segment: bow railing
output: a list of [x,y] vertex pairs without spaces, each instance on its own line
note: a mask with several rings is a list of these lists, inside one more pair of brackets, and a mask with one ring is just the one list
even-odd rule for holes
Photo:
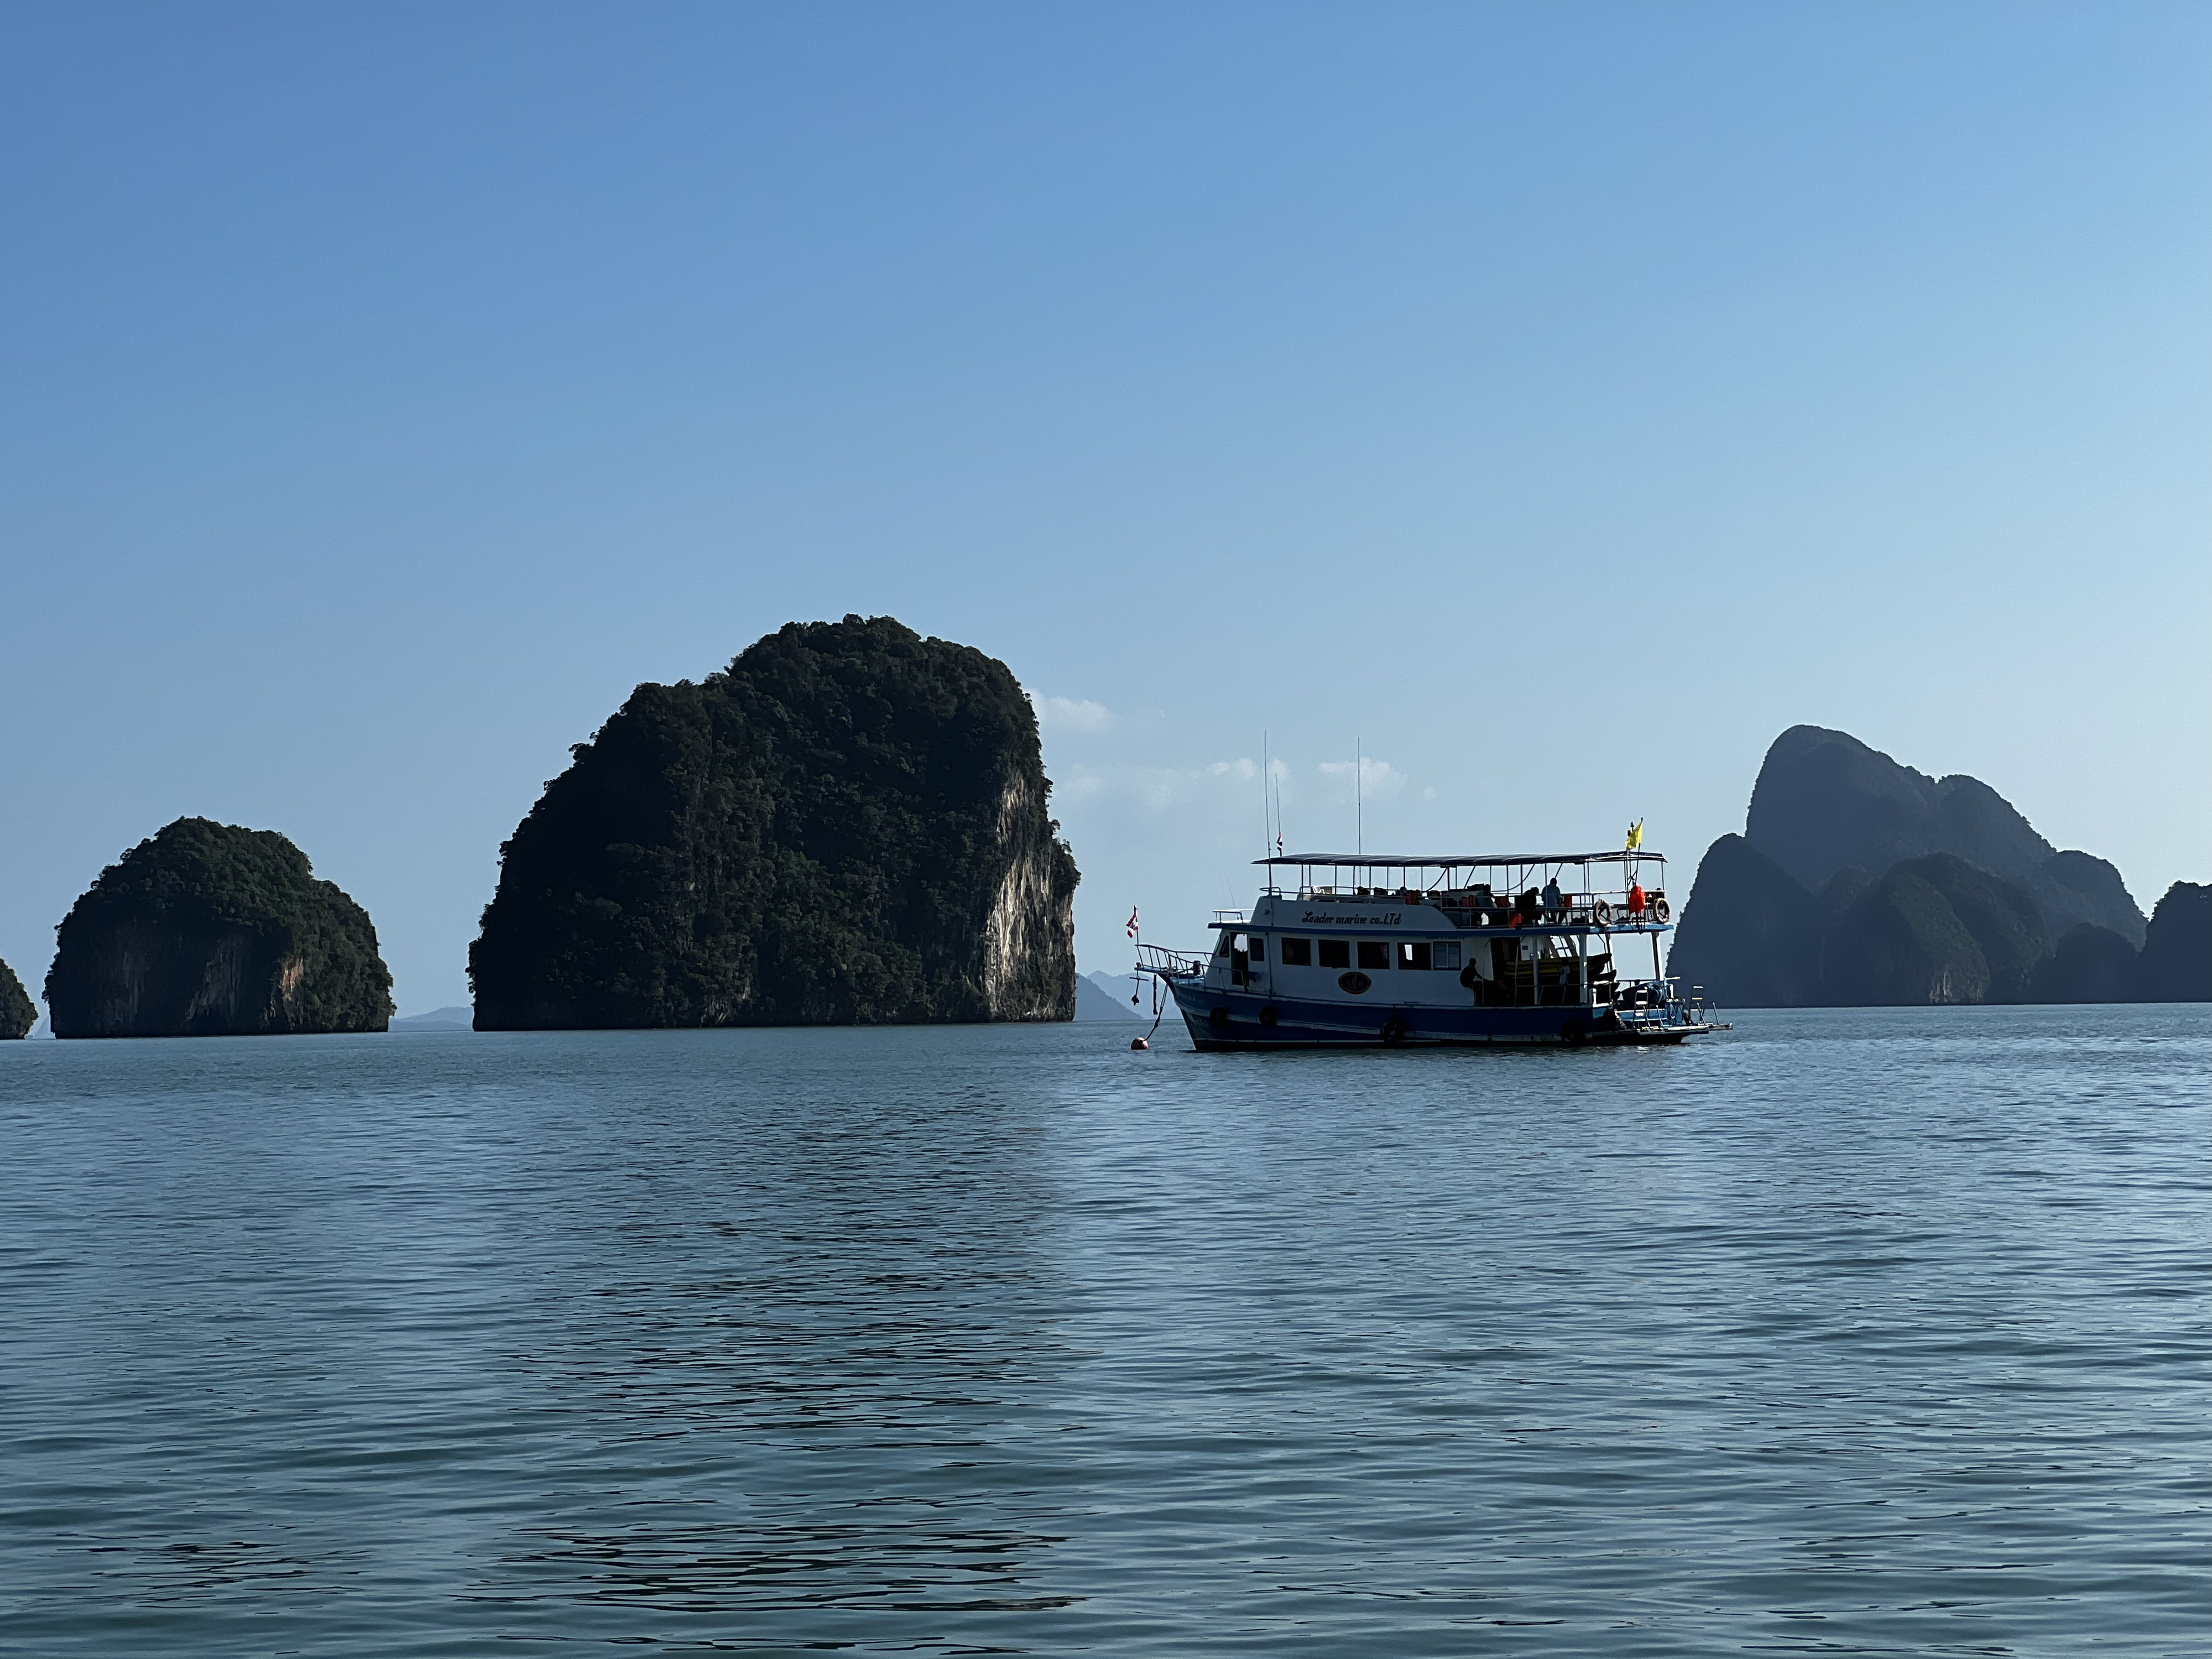
[[1140,944],[1137,947],[1136,971],[1139,974],[1151,974],[1164,977],[1186,977],[1203,974],[1208,959],[1204,956],[1152,945]]

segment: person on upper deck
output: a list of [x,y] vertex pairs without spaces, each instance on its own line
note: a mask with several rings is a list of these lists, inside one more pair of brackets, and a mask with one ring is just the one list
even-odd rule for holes
[[1556,877],[1548,880],[1542,891],[1542,903],[1547,910],[1556,912],[1564,908],[1564,901]]

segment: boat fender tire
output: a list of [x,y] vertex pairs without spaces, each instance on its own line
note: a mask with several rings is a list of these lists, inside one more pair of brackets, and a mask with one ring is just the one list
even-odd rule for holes
[[1272,1005],[1262,1006],[1259,1017],[1260,1024],[1264,1027],[1273,1029],[1278,1025],[1279,1018],[1278,1008]]
[[1402,1042],[1407,1035],[1407,1023],[1402,1017],[1395,1014],[1384,1021],[1381,1033],[1382,1039],[1385,1043],[1393,1044]]
[[1215,1032],[1225,1031],[1231,1022],[1226,1006],[1216,1006],[1208,1014],[1207,1022],[1209,1028]]
[[1580,1017],[1570,1017],[1563,1022],[1560,1030],[1561,1040],[1569,1047],[1580,1047],[1587,1041],[1588,1030],[1584,1021]]
[[1652,912],[1657,921],[1662,925],[1669,922],[1671,916],[1671,908],[1666,897],[1661,896],[1653,901],[1651,907]]

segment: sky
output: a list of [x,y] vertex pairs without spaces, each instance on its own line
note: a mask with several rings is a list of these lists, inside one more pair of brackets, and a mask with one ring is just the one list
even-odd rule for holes
[[1353,838],[1352,758],[1365,756],[1364,845],[1403,850],[1608,847],[1639,817],[1686,895],[1698,853],[1741,820],[1765,747],[1795,722],[1839,726],[1922,771],[1983,777],[2056,842],[2113,859],[2146,910],[2174,879],[2212,880],[2212,7],[2106,4],[149,6],[15,4],[0,24],[0,953],[35,991],[70,902],[124,849],[185,813],[284,831],[374,916],[403,1013],[466,1001],[465,953],[514,824],[635,684],[704,676],[787,620],[884,614],[1003,659],[1038,702],[1054,808],[1078,859],[1080,966],[1121,969],[1132,905],[1152,940],[1200,945],[1212,908],[1248,902],[1264,836],[1259,763],[1275,762],[1292,849]]

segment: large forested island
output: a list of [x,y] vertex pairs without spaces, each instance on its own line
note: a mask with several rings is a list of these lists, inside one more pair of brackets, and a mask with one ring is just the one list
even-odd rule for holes
[[1785,731],[1769,750],[1752,795],[1745,834],[1722,836],[1703,858],[1668,969],[1730,1006],[1850,1006],[2212,1000],[2212,889],[2179,882],[2165,896],[2148,925],[2112,865],[2083,852],[2056,849],[1997,792],[1969,775],[1929,778],[1842,732],[1802,726]]
[[307,855],[282,835],[191,817],[178,819],[124,854],[77,901],[58,928],[58,951],[44,988],[53,1031],[58,1038],[294,1034],[385,1030],[392,1011],[390,979],[368,913],[332,883],[315,878]]
[[1051,816],[1035,713],[1009,669],[976,649],[919,635],[891,619],[849,617],[836,623],[788,624],[700,684],[642,684],[553,781],[503,848],[500,882],[469,958],[478,1030],[1068,1020],[1075,1009],[1073,896],[1079,872]]

